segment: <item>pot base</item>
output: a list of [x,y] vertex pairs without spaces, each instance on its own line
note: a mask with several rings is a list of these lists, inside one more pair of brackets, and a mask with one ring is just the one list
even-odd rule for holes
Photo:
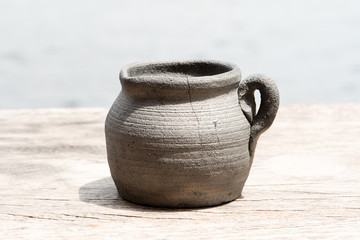
[[206,193],[198,191],[185,192],[177,190],[171,191],[167,193],[163,194],[147,192],[135,193],[135,192],[121,187],[117,187],[117,190],[120,197],[125,200],[133,203],[143,205],[155,207],[168,208],[199,208],[210,207],[224,204],[235,200],[241,197],[242,188],[238,191],[234,193],[232,192],[219,194],[219,192]]

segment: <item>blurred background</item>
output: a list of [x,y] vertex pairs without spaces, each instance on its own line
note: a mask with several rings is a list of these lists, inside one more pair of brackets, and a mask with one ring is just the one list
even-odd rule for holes
[[352,0],[301,0],[296,1],[276,0],[191,0],[127,0],[64,0],[60,1],[34,0],[0,0],[0,109],[25,108],[71,107],[110,107],[121,88],[118,78],[119,71],[123,65],[137,61],[173,59],[204,58],[235,62],[240,68],[244,77],[254,73],[264,73],[275,79],[280,91],[282,104],[297,103],[327,103],[360,102],[360,1]]

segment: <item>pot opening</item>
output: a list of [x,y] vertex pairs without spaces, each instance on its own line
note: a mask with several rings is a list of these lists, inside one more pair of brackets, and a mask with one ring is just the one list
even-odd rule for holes
[[131,77],[161,76],[174,77],[201,77],[212,76],[225,73],[234,69],[231,65],[226,65],[221,63],[205,61],[193,61],[191,62],[173,62],[157,63],[134,66],[128,70],[128,76]]
[[189,60],[185,61],[142,62],[124,66],[120,73],[120,81],[122,85],[122,89],[133,96],[153,98],[157,97],[166,98],[187,98],[191,91],[192,97],[199,96],[203,97],[214,93],[218,94],[237,89],[240,81],[241,75],[239,68],[233,64],[224,62],[208,60]]

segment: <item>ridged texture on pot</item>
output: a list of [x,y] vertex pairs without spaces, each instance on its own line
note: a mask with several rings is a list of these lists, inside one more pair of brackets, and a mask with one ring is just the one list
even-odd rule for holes
[[127,200],[138,203],[166,207],[201,207],[215,205],[234,200],[240,196],[250,169],[249,148],[250,125],[243,113],[239,104],[236,86],[220,94],[198,98],[191,96],[191,90],[187,100],[172,101],[148,98],[144,99],[133,97],[123,90],[114,103],[107,117],[105,126],[108,158],[111,173],[118,190],[120,196]]

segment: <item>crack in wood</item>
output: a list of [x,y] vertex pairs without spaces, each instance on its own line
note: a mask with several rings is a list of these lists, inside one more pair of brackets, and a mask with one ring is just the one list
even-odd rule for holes
[[197,220],[192,218],[187,218],[171,217],[152,217],[144,216],[134,215],[120,214],[100,213],[100,214],[104,215],[115,216],[126,217],[135,218],[150,219],[167,220]]
[[30,215],[21,214],[9,213],[0,213],[0,214],[13,216],[18,217],[28,218],[35,219],[47,220],[51,220],[60,221],[58,220],[64,221],[62,220],[69,221],[75,221],[73,220],[67,219],[53,218],[40,216]]

